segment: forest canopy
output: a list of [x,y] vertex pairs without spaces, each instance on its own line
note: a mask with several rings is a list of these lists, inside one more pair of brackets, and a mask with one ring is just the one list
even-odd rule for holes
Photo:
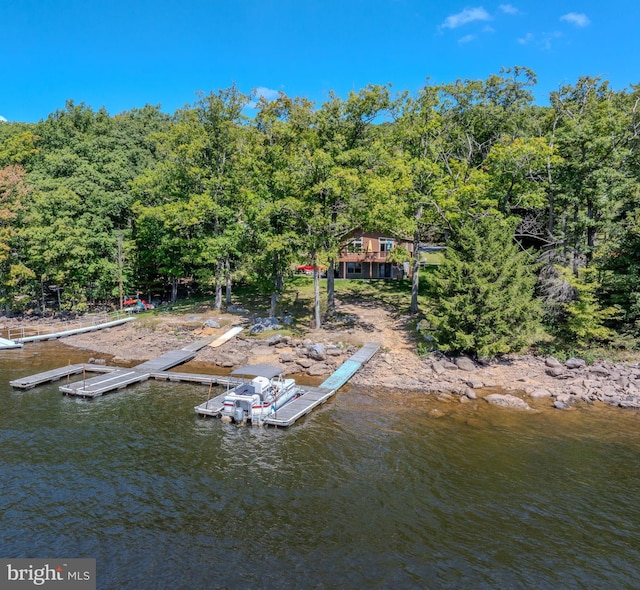
[[[522,309],[522,321],[532,322],[532,308],[552,333],[586,342],[640,334],[640,85],[614,91],[604,79],[584,77],[551,93],[548,107],[535,104],[532,92],[537,76],[527,68],[513,66],[483,80],[461,80],[448,84],[427,84],[415,94],[394,91],[390,85],[370,85],[344,98],[331,94],[321,105],[282,93],[272,100],[240,92],[235,86],[201,95],[195,102],[170,115],[151,105],[114,115],[72,101],[36,124],[0,122],[0,303],[6,313],[30,310],[43,314],[58,308],[81,311],[99,307],[117,307],[126,294],[143,292],[174,300],[182,285],[213,298],[217,309],[230,302],[234,282],[249,282],[270,295],[273,310],[295,263],[306,262],[328,266],[328,311],[333,312],[333,265],[349,234],[357,228],[375,230],[419,243],[434,242],[449,246],[451,253],[430,290],[433,301],[458,297],[442,273],[446,268],[464,291],[479,275],[463,268],[482,250],[487,257],[507,260],[518,294],[513,306],[503,297],[493,300],[496,325],[511,326],[513,344],[502,340],[495,351],[509,350],[523,341],[510,314]],[[494,248],[468,248],[477,241],[478,229],[510,256],[498,256]],[[419,312],[418,291],[420,273],[415,259],[411,311]],[[457,327],[447,346],[453,350],[468,350],[454,342],[469,342]],[[432,316],[444,334],[447,321],[438,310]],[[323,321],[316,301],[316,323]]]

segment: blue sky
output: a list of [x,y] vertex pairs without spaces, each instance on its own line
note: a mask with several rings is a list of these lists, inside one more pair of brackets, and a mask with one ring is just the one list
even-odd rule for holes
[[0,0],[0,117],[13,121],[38,121],[63,106],[68,98],[97,108],[104,107],[112,114],[147,104],[160,104],[166,113],[196,101],[196,92],[223,89],[235,82],[243,92],[259,87],[267,97],[280,90],[291,96],[304,96],[320,104],[332,89],[341,97],[370,83],[392,83],[395,90],[416,92],[428,79],[434,83],[453,81],[458,78],[480,79],[512,65],[528,66],[537,73],[536,101],[546,105],[548,93],[585,75],[602,76],[617,90],[640,82],[640,2],[636,0],[441,1],[423,0],[154,0],[65,0]]

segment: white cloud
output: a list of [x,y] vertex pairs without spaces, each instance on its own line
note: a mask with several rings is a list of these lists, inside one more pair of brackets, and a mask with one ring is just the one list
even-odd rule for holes
[[478,7],[476,8],[472,8],[466,9],[459,13],[447,17],[442,25],[442,28],[447,28],[454,29],[471,22],[492,20],[490,15],[483,7]]
[[0,122],[8,122],[8,120],[4,117],[0,115]]
[[563,15],[559,20],[570,23],[578,27],[587,27],[590,23],[590,19],[583,13],[578,13],[573,12]]
[[501,11],[507,14],[514,15],[519,14],[519,10],[517,8],[510,4],[501,4],[499,7]]
[[458,43],[463,44],[468,43],[474,40],[477,37],[474,35],[470,34],[460,38],[458,41]]
[[258,87],[255,89],[256,99],[262,97],[269,101],[279,98],[279,91],[265,87]]
[[526,37],[518,38],[518,42],[523,45],[524,45],[528,44],[534,40],[534,36],[532,33],[528,33],[524,36]]
[[554,41],[563,37],[563,34],[557,31],[549,33],[542,33],[542,39],[538,42],[538,46],[541,50],[545,51],[549,51],[552,49]]
[[553,47],[554,41],[555,41],[563,37],[562,33],[556,31],[550,33],[544,32],[538,35],[528,33],[523,37],[517,39],[517,42],[522,45],[531,45],[540,50],[545,51],[550,51]]

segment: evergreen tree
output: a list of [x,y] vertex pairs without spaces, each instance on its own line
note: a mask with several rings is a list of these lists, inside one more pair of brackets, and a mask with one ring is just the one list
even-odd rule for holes
[[534,297],[535,273],[529,253],[521,250],[513,238],[515,224],[495,216],[485,216],[474,222],[466,224],[457,231],[442,263],[430,281],[429,290],[433,300],[433,308],[428,317],[434,328],[436,339],[443,351],[482,357],[490,357],[518,350],[530,342],[540,326],[540,305]]

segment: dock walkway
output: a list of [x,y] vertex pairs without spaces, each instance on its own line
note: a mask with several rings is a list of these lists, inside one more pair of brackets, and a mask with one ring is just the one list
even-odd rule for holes
[[14,340],[0,337],[0,349],[9,349],[20,348],[23,346],[22,343],[14,341]]
[[60,380],[61,378],[86,372],[112,373],[118,370],[118,368],[109,366],[85,363],[74,364],[29,376],[11,381],[10,384],[13,388],[18,389],[27,390],[48,382],[54,382]]
[[[173,372],[167,370],[194,358],[200,348],[224,342],[241,330],[235,327],[231,336],[226,333],[217,338],[213,337],[202,339],[181,349],[170,351],[130,369],[85,363],[66,366],[9,382],[15,389],[30,389],[44,383],[56,381],[68,376],[91,372],[104,373],[97,376],[60,386],[60,391],[68,395],[86,398],[94,398],[152,378],[160,380],[193,382],[211,386],[234,386],[240,384],[242,380],[227,376]],[[355,353],[319,386],[300,386],[301,395],[264,420],[264,424],[278,427],[288,427],[333,396],[361,367],[373,357],[380,347],[380,343],[368,343]],[[213,397],[205,403],[210,415],[219,415],[222,411],[226,392]]]
[[[221,336],[204,338],[188,345],[181,349],[170,351],[130,369],[84,364],[72,365],[15,380],[9,383],[16,389],[30,389],[43,383],[57,381],[63,377],[86,372],[98,372],[107,373],[60,386],[60,391],[67,395],[85,398],[95,398],[109,392],[119,390],[133,384],[145,381],[150,378],[195,381],[210,384],[213,377],[199,378],[191,374],[189,378],[179,379],[167,371],[176,366],[191,360],[199,350],[218,341],[225,342],[232,336],[238,333],[242,328],[234,328]],[[230,379],[225,379],[226,384]]]
[[265,419],[263,423],[274,426],[288,427],[320,405],[324,403],[330,398],[367,362],[373,357],[380,347],[380,343],[368,343],[361,348],[348,359],[318,387],[301,386],[303,394],[293,401],[287,404]]

